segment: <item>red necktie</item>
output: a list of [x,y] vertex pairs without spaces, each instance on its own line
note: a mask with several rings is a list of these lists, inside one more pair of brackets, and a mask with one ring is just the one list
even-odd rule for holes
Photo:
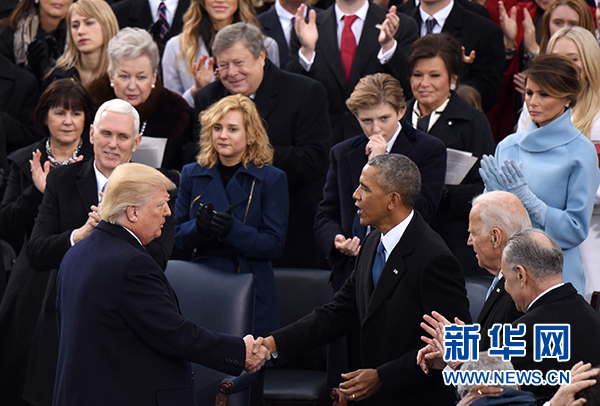
[[344,69],[345,76],[346,80],[346,84],[348,84],[350,77],[352,66],[356,51],[357,46],[356,41],[354,34],[351,29],[352,24],[358,17],[355,15],[347,15],[343,17],[344,22],[344,26],[341,37],[341,45],[340,49],[342,62]]

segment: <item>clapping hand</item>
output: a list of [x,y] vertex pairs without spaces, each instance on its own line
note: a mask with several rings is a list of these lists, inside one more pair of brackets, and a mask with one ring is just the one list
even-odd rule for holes
[[50,161],[46,161],[42,167],[41,162],[41,153],[38,149],[32,153],[32,158],[33,159],[29,160],[31,170],[31,174],[33,182],[36,188],[42,193],[44,193],[46,185],[46,178],[50,170]]
[[514,160],[505,160],[503,166],[502,164],[500,174],[502,181],[506,186],[506,190],[516,195],[521,201],[533,220],[542,226],[545,226],[547,208],[546,204],[533,193],[528,186],[527,179],[524,173],[522,163],[517,164]]
[[229,206],[225,213],[217,212],[216,211],[212,217],[211,224],[211,231],[215,233],[219,238],[225,238],[231,231],[233,227],[234,220],[232,215],[233,207]]
[[246,351],[245,370],[249,373],[254,373],[258,371],[264,364],[264,363],[270,359],[270,354],[267,348],[263,344],[264,339],[260,337],[255,340],[252,335],[248,335],[243,338],[246,347]]
[[571,368],[571,380],[569,384],[562,385],[550,401],[553,406],[583,406],[587,401],[583,398],[575,400],[574,395],[578,392],[590,386],[595,385],[597,381],[592,378],[597,377],[599,372],[598,368],[591,369],[591,363],[584,364],[581,360]]
[[298,8],[295,17],[295,21],[294,28],[301,45],[300,51],[307,60],[311,60],[315,50],[319,35],[316,23],[316,11],[313,9],[308,12],[308,22],[306,22],[304,17],[305,13],[306,4],[302,3]]
[[213,207],[213,203],[209,201],[209,203],[205,205],[201,204],[200,205],[195,221],[196,227],[199,233],[206,237],[210,237],[211,233],[211,224],[214,213]]
[[399,27],[400,19],[396,13],[397,8],[394,4],[389,10],[387,14],[385,19],[381,25],[378,41],[379,42],[384,53],[391,49],[395,42],[395,36]]
[[507,190],[505,186],[500,175],[500,171],[497,165],[493,156],[487,155],[483,155],[480,161],[480,165],[479,172],[484,184],[487,191],[496,191],[498,190],[502,191]]
[[[444,349],[444,327],[451,324],[444,316],[433,310],[432,316],[426,315],[423,316],[424,321],[420,326],[432,337],[422,336],[420,339],[429,345],[420,350],[417,356],[417,362],[425,373],[428,373],[429,368],[436,369],[443,369],[446,364],[455,370],[461,362],[450,362],[446,363],[443,359]],[[458,325],[466,325],[462,320],[455,318],[454,322]]]

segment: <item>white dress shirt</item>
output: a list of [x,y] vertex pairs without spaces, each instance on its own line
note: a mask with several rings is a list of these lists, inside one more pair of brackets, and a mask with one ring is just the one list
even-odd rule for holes
[[165,3],[166,9],[166,17],[170,27],[173,21],[174,15],[178,5],[179,0],[148,0],[153,22],[158,21],[159,17],[159,6],[162,1]]
[[436,19],[437,23],[433,28],[433,33],[441,33],[443,27],[451,11],[454,4],[454,0],[451,0],[449,4],[445,7],[432,15],[431,16],[423,11],[421,7],[419,7],[419,12],[422,20],[421,25],[421,32],[420,37],[426,35],[426,27],[425,23],[428,18],[432,17]]

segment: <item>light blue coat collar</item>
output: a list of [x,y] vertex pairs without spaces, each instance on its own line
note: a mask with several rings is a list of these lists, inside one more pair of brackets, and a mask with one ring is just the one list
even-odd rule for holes
[[516,143],[523,149],[530,152],[543,152],[571,142],[577,138],[581,133],[571,122],[570,110],[568,108],[567,111],[557,118],[543,127],[539,127],[529,119],[527,128],[523,133],[523,137]]

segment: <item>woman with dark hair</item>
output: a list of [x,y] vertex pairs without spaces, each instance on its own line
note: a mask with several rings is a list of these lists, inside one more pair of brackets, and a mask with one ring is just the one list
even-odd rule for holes
[[0,375],[11,379],[0,379],[0,393],[5,404],[22,405],[21,397],[32,337],[48,280],[48,274],[34,271],[27,260],[26,247],[45,191],[46,177],[51,169],[92,158],[93,153],[88,134],[93,115],[93,111],[89,95],[80,83],[67,79],[54,82],[42,95],[35,113],[36,126],[45,139],[41,141],[16,151],[9,155],[10,169],[7,188],[0,209],[0,236],[11,243],[19,255],[10,276],[5,294],[0,305],[0,359]]
[[64,19],[73,0],[22,0],[16,7],[10,18],[1,21],[0,26],[4,26],[0,32],[0,53],[17,65],[28,67],[40,81],[55,62],[63,54],[66,43],[66,26]]
[[560,245],[564,253],[563,281],[572,283],[580,294],[585,295],[585,276],[578,247],[588,234],[595,194],[599,184],[598,158],[594,146],[571,121],[571,108],[576,102],[581,90],[581,81],[579,70],[575,63],[565,56],[552,54],[539,56],[534,59],[526,73],[526,91],[525,100],[529,114],[529,122],[527,128],[506,138],[497,146],[495,157],[484,157],[480,171],[487,190],[504,190],[514,193],[521,201],[529,213],[534,226],[542,229]]
[[232,95],[218,101],[201,114],[200,152],[195,163],[188,164],[183,168],[181,181],[175,208],[176,226],[175,244],[182,249],[193,250],[193,261],[230,273],[251,273],[255,275],[256,295],[254,335],[265,336],[279,326],[274,276],[271,260],[279,257],[283,252],[287,229],[289,200],[285,173],[271,165],[273,160],[273,149],[254,103],[244,95]]
[[[414,127],[438,138],[449,148],[467,152],[478,158],[493,151],[495,145],[489,124],[484,114],[470,105],[455,92],[463,62],[461,44],[447,33],[426,35],[418,40],[411,46],[407,65],[414,99],[408,102],[406,116]],[[483,191],[483,183],[478,172],[479,165],[475,164],[459,185],[445,185],[437,214],[431,225],[444,239],[446,243],[460,262],[466,274],[475,274],[483,272],[478,265],[474,252],[466,243],[468,236],[468,220],[471,199]]]
[[[182,33],[168,41],[165,48],[162,64],[164,83],[165,87],[181,95],[192,108],[194,104],[194,94],[213,80],[214,60],[212,56],[212,43],[217,32],[225,26],[239,22],[245,22],[260,26],[251,0],[228,0],[224,1],[208,0],[192,0],[190,7],[183,18],[184,24]],[[275,40],[269,37],[264,37],[264,43],[268,58],[277,66],[279,66],[279,49]]]

